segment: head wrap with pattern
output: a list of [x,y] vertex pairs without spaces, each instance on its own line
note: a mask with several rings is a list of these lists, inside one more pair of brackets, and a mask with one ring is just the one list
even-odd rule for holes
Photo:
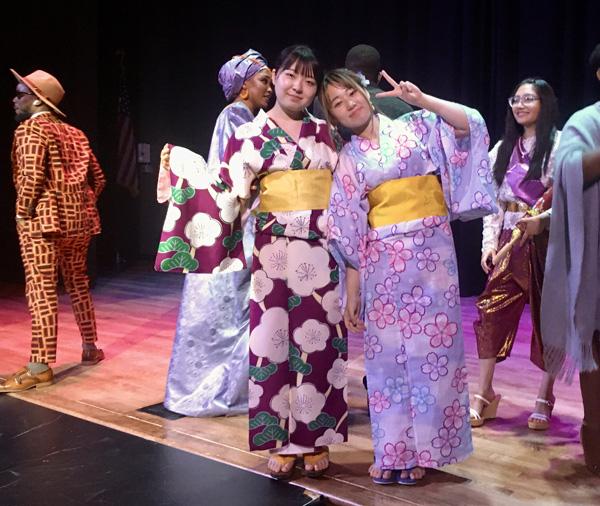
[[219,83],[221,84],[225,96],[228,101],[233,100],[240,92],[245,81],[249,79],[261,70],[268,67],[266,60],[260,53],[252,49],[248,49],[243,55],[237,55],[233,57],[221,67],[218,76]]

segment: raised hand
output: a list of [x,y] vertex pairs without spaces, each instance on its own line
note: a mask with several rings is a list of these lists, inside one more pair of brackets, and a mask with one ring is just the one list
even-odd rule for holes
[[166,170],[170,170],[170,151],[171,147],[169,143],[165,144],[160,154],[160,166]]
[[391,96],[399,98],[410,104],[422,108],[424,95],[422,91],[414,84],[408,81],[402,81],[396,82],[385,70],[381,70],[381,75],[394,89],[390,91],[377,93],[376,97],[382,97]]

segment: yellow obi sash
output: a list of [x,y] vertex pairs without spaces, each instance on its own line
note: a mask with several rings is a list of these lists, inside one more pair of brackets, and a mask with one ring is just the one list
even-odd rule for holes
[[370,211],[368,215],[368,220],[371,228],[375,228],[423,218],[430,216],[444,216],[448,214],[442,189],[437,177],[433,175],[428,175],[389,180],[381,184],[369,192],[367,196],[370,206]]
[[277,212],[327,209],[329,205],[330,193],[332,181],[332,172],[328,169],[314,169],[294,170],[290,169],[270,173],[260,179],[260,197],[259,212]]

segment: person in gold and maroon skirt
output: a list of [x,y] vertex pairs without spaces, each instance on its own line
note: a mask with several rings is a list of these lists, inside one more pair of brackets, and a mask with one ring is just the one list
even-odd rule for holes
[[[510,354],[525,304],[530,303],[533,327],[531,349],[531,361],[545,372],[541,342],[539,317],[541,292],[547,242],[547,233],[522,243],[513,240],[514,246],[507,246],[518,232],[515,225],[536,203],[552,185],[553,158],[560,139],[560,133],[555,126],[558,113],[557,99],[550,85],[545,80],[529,78],[519,83],[509,99],[504,136],[490,152],[490,161],[498,188],[498,205],[500,213],[484,217],[481,266],[488,275],[486,287],[477,302],[479,316],[474,325],[477,341],[480,368],[479,393],[475,395],[471,410],[471,426],[476,427],[483,425],[484,421],[495,417],[500,397],[493,389],[493,377],[496,363],[506,359]],[[548,428],[554,401],[553,388],[554,378],[544,372],[533,412],[527,421],[530,429],[543,430]]]

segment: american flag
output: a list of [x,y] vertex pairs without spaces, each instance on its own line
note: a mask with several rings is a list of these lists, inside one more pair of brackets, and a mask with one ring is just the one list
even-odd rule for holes
[[121,53],[121,67],[117,119],[118,137],[117,160],[117,168],[116,183],[128,189],[132,196],[137,196],[139,189],[136,156],[135,140],[130,113],[130,104],[126,81],[124,62],[124,55]]

